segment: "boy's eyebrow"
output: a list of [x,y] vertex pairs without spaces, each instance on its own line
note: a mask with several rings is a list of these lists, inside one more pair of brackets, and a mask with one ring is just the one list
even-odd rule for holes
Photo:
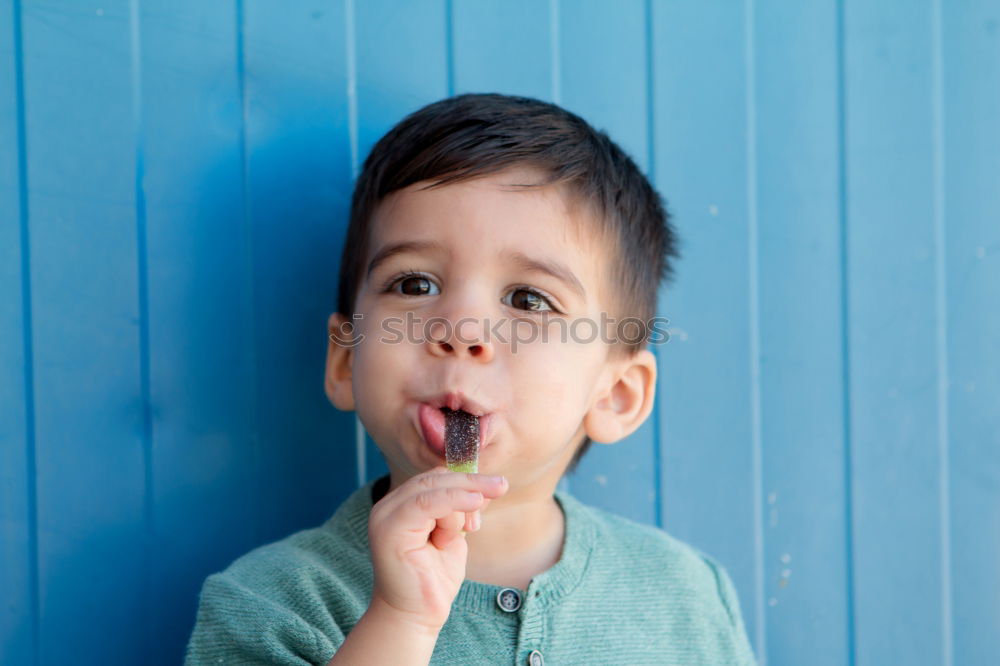
[[367,268],[366,277],[369,277],[375,268],[381,263],[398,254],[412,252],[418,252],[432,250],[444,253],[447,249],[439,243],[432,241],[402,241],[404,242],[391,243],[384,246],[377,251],[369,263]]
[[523,270],[528,271],[540,272],[551,276],[564,283],[579,296],[581,300],[586,300],[586,292],[581,282],[569,268],[558,262],[532,258],[520,252],[504,252],[508,259]]

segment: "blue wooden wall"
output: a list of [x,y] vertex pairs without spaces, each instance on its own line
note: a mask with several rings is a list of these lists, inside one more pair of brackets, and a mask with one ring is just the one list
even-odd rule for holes
[[0,662],[7,664],[168,664],[180,661],[203,578],[251,548],[324,520],[357,483],[383,469],[352,415],[337,413],[322,395],[323,359],[352,175],[374,141],[406,112],[454,92],[501,91],[555,100],[610,131],[662,189],[683,240],[677,282],[662,295],[660,314],[671,319],[671,340],[657,349],[661,372],[657,413],[628,441],[594,450],[566,485],[585,500],[662,527],[721,560],[736,581],[751,639],[762,664],[985,665],[1000,662],[1000,0],[645,0],[0,0]]

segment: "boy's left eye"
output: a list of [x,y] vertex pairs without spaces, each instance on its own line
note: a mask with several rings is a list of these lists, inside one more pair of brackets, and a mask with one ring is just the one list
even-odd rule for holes
[[548,299],[538,291],[524,287],[520,287],[509,292],[508,296],[504,298],[504,303],[517,309],[532,311],[555,311]]

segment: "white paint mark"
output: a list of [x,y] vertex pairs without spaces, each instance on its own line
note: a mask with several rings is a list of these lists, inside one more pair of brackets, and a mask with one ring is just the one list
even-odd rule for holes
[[791,555],[787,553],[783,553],[781,557],[781,562],[785,564],[786,564],[790,563],[791,559]]
[[604,475],[596,475],[595,478],[596,483],[597,483],[602,486],[607,486],[608,480],[608,478]]
[[773,598],[769,598],[768,604],[772,607],[776,606],[778,602],[777,599],[772,597]]
[[791,575],[791,570],[787,568],[783,569],[781,574],[783,578],[789,578]]
[[768,503],[772,505],[776,503],[777,497],[777,493],[773,491],[769,493],[768,498]]
[[667,329],[667,333],[670,338],[676,338],[683,342],[688,339],[688,333],[682,329],[676,327],[672,327]]
[[709,206],[709,211],[710,215],[715,216],[717,216],[719,210],[717,205],[713,204]]

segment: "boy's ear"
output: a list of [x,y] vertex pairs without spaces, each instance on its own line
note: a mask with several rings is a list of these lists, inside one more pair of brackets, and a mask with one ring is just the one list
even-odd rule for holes
[[328,320],[328,347],[326,363],[324,387],[326,395],[332,404],[340,410],[351,411],[355,409],[352,385],[352,373],[354,349],[352,322],[338,313],[333,313]]
[[609,382],[604,391],[584,417],[584,427],[589,438],[595,442],[610,444],[622,439],[637,429],[649,415],[654,404],[657,370],[655,356],[648,350],[642,350],[613,364]]

